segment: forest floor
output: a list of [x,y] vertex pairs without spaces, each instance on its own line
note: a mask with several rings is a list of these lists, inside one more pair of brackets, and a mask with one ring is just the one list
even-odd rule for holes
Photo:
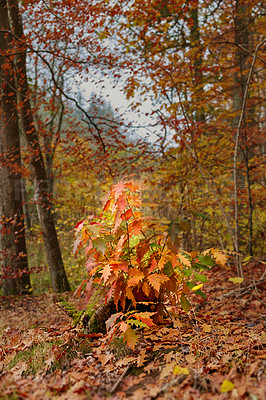
[[[27,399],[42,400],[55,399],[78,400],[89,399],[94,400],[111,399],[122,400],[128,398],[133,400],[154,399],[213,399],[241,399],[262,400],[266,399],[266,386],[265,369],[266,365],[265,302],[265,261],[252,259],[245,265],[246,286],[235,285],[227,279],[236,276],[234,269],[226,270],[216,267],[209,274],[209,280],[204,286],[207,299],[197,298],[193,299],[193,308],[187,313],[181,312],[175,326],[170,321],[162,326],[138,333],[139,339],[134,352],[125,346],[121,340],[117,338],[110,343],[104,335],[85,335],[82,326],[73,327],[73,321],[58,304],[58,296],[51,294],[20,297],[0,297],[0,399],[5,400]],[[67,299],[78,307],[81,302],[69,294]]]

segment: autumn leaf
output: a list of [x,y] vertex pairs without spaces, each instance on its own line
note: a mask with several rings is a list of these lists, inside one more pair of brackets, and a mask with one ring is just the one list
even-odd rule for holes
[[106,249],[107,245],[106,241],[103,238],[99,237],[97,238],[92,241],[93,243],[93,247],[98,251],[101,253],[104,253]]
[[161,274],[156,273],[149,275],[147,279],[151,286],[152,286],[158,293],[162,284],[169,280],[169,279],[166,275],[162,274]]
[[234,283],[235,284],[241,284],[244,280],[244,278],[238,277],[232,277],[228,279],[230,280],[229,281]]
[[177,258],[178,256],[178,258],[182,264],[188,267],[191,267],[191,263],[187,257],[183,254],[182,253],[178,253]]
[[136,307],[136,300],[132,291],[129,286],[128,288],[127,286],[126,291],[126,297],[131,300],[134,307],[135,309]]
[[107,280],[111,273],[111,268],[110,264],[108,264],[103,268],[102,272],[102,276],[104,281],[105,284]]
[[212,329],[212,326],[207,324],[203,324],[202,326],[202,330],[207,333],[210,333]]
[[128,220],[132,217],[133,213],[131,208],[125,211],[126,212],[121,213],[121,217],[123,221],[127,221]]
[[189,370],[187,368],[183,368],[177,365],[178,366],[175,366],[173,371],[174,375],[189,375]]
[[124,333],[123,338],[124,342],[134,351],[135,350],[135,346],[138,339],[138,338],[134,331],[129,327]]
[[142,290],[144,294],[148,297],[149,297],[151,290],[152,290],[148,283],[145,281],[144,282],[142,286]]
[[129,330],[129,326],[126,322],[122,321],[119,323],[119,328],[121,332],[125,333],[128,328]]
[[182,308],[185,312],[188,312],[191,307],[191,305],[186,296],[182,293],[180,299],[180,304]]
[[141,321],[147,325],[149,327],[150,327],[155,324],[154,323],[151,317],[155,315],[157,313],[155,312],[137,312],[139,313],[135,313],[131,316]]
[[144,273],[138,269],[136,268],[130,268],[128,272],[129,274],[129,276],[134,276],[128,280],[128,286],[136,286],[139,282],[143,280],[144,276]]
[[222,384],[220,390],[222,393],[226,393],[233,390],[235,386],[234,385],[233,383],[226,379],[225,379]]
[[145,359],[147,358],[146,351],[147,350],[143,349],[138,356],[137,363],[138,368],[141,367],[144,363]]
[[199,289],[204,285],[202,284],[200,284],[195,286],[190,290],[194,291],[197,291]]
[[222,267],[224,267],[225,266],[227,262],[227,257],[228,259],[227,255],[226,255],[220,251],[215,249],[213,249],[212,252],[214,258],[217,264],[221,266]]
[[106,321],[106,326],[107,330],[110,330],[116,322],[120,317],[122,313],[120,312],[118,313],[112,314],[110,318]]

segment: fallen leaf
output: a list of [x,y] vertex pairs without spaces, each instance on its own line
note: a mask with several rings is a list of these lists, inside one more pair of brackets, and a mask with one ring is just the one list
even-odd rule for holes
[[225,393],[233,390],[235,386],[234,385],[234,384],[226,379],[225,379],[222,384],[220,390],[223,393]]
[[183,368],[179,366],[175,366],[173,371],[174,375],[189,375],[189,370],[187,368]]
[[238,277],[232,277],[228,279],[230,280],[229,281],[234,283],[235,284],[241,284],[244,280],[244,278]]

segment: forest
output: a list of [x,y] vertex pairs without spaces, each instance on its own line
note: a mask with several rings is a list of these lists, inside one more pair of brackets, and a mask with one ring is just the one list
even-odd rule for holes
[[265,220],[265,49],[266,45],[265,3],[257,0],[0,0],[0,400],[35,399],[121,400],[164,399],[239,399],[262,400],[266,397],[265,358]]

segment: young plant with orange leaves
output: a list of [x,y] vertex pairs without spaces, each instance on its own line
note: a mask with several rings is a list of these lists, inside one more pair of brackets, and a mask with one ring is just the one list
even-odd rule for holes
[[[123,180],[113,185],[100,217],[90,216],[78,223],[75,229],[76,239],[74,246],[74,254],[82,247],[85,247],[86,267],[89,277],[83,281],[77,290],[78,295],[85,285],[87,290],[87,299],[89,299],[93,282],[100,285],[106,302],[112,298],[119,312],[107,320],[107,328],[115,331],[119,330],[124,336],[124,340],[134,349],[136,336],[131,327],[147,327],[161,323],[170,315],[168,311],[179,306],[187,312],[190,307],[189,294],[193,292],[204,297],[201,287],[207,280],[206,276],[199,272],[208,269],[215,265],[215,258],[221,258],[221,254],[213,250],[206,254],[188,253],[177,249],[170,239],[167,228],[163,228],[161,222],[151,217],[144,217],[140,211],[141,203],[140,185],[132,180]],[[145,311],[141,312],[144,306]]]

